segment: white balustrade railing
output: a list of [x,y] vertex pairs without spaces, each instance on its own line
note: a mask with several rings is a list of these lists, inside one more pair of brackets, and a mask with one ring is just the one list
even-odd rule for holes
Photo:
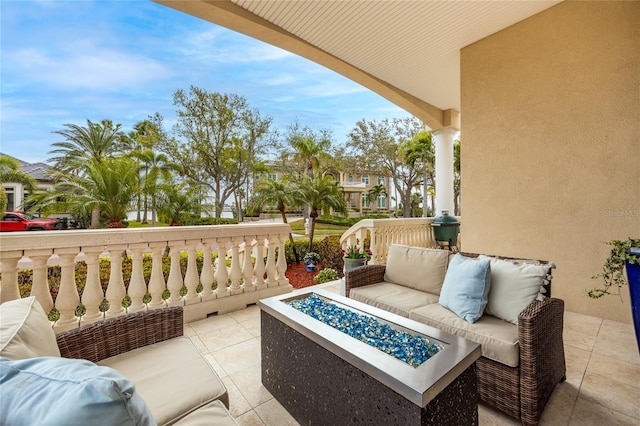
[[431,224],[434,218],[408,218],[406,219],[365,219],[358,222],[343,234],[340,241],[343,249],[347,250],[347,247],[356,245],[361,247],[366,237],[369,236],[371,240],[370,247],[372,254],[369,264],[386,264],[389,246],[392,244],[402,244],[411,246],[428,247],[436,247]]
[[[31,293],[49,313],[55,306],[60,315],[53,328],[58,332],[107,318],[143,310],[169,306],[185,306],[185,322],[201,319],[214,312],[222,313],[243,308],[263,298],[293,291],[285,275],[287,265],[283,247],[291,227],[286,224],[254,224],[250,225],[232,225],[121,229],[18,232],[4,233],[0,236],[0,302],[21,298],[18,281],[20,269],[26,267],[33,269]],[[60,265],[60,284],[54,304],[47,275],[47,267]],[[107,288],[104,292],[100,280],[100,260],[101,256],[109,256],[111,266]],[[86,262],[86,280],[81,294],[76,286],[75,267],[80,259]],[[127,288],[123,276],[123,256],[131,256],[131,277]],[[143,271],[143,258],[146,253],[151,254],[151,273],[147,284]],[[168,249],[171,258],[169,274],[165,283],[162,267],[163,256]],[[187,268],[183,277],[180,267],[180,252],[187,252]],[[203,266],[199,275],[195,255],[200,249],[204,254]],[[77,316],[77,309],[81,304],[84,308],[83,316]],[[130,299],[130,306],[122,307],[125,298]],[[162,299],[166,289],[170,292],[169,299]],[[109,308],[100,310],[106,298]],[[212,262],[212,253],[217,253],[217,259]],[[183,287],[187,289],[184,295],[180,294]]]

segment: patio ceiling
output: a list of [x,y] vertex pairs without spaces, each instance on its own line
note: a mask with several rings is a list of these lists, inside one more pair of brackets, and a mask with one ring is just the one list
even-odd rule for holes
[[446,126],[457,127],[457,113],[447,113],[448,109],[460,112],[460,49],[561,2],[555,1],[398,1],[384,0],[342,1],[253,0],[193,1],[156,0],[157,2],[264,41],[312,60],[338,72],[385,97],[420,118],[433,129]]

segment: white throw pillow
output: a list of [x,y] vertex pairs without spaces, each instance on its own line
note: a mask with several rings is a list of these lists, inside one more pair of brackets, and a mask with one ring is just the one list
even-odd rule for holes
[[532,302],[538,297],[549,269],[549,266],[538,265],[529,263],[518,263],[501,259],[491,258],[491,286],[488,296],[488,303],[485,309],[485,313],[512,323],[517,324],[518,315]]
[[60,352],[57,343],[55,334],[44,310],[34,296],[5,302],[0,305],[0,356],[15,360],[47,356],[60,357]]

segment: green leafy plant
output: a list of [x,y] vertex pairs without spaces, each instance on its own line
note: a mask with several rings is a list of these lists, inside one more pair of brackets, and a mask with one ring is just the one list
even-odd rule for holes
[[629,284],[625,276],[625,261],[635,264],[640,263],[640,257],[634,254],[629,253],[630,248],[636,248],[640,247],[640,239],[635,239],[629,238],[626,241],[616,240],[605,243],[611,246],[611,251],[608,257],[603,264],[601,272],[593,276],[592,279],[597,279],[602,280],[602,287],[590,289],[587,293],[590,298],[598,299],[606,295],[616,295],[620,296],[620,288]]
[[337,271],[331,268],[324,268],[314,277],[314,281],[317,283],[324,283],[332,281],[338,280],[339,278]]
[[304,261],[307,262],[318,263],[320,260],[320,256],[318,253],[314,252],[307,252],[304,257]]
[[342,250],[344,257],[350,259],[366,259],[368,260],[371,256],[371,250],[362,248],[357,245],[351,245],[353,246],[348,246],[346,250]]

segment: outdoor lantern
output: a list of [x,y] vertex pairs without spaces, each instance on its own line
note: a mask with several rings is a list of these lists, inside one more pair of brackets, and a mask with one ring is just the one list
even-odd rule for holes
[[448,210],[442,210],[442,214],[433,219],[432,225],[435,239],[438,244],[444,245],[444,243],[448,244],[449,249],[456,246],[460,224],[460,222],[453,216],[448,214]]

